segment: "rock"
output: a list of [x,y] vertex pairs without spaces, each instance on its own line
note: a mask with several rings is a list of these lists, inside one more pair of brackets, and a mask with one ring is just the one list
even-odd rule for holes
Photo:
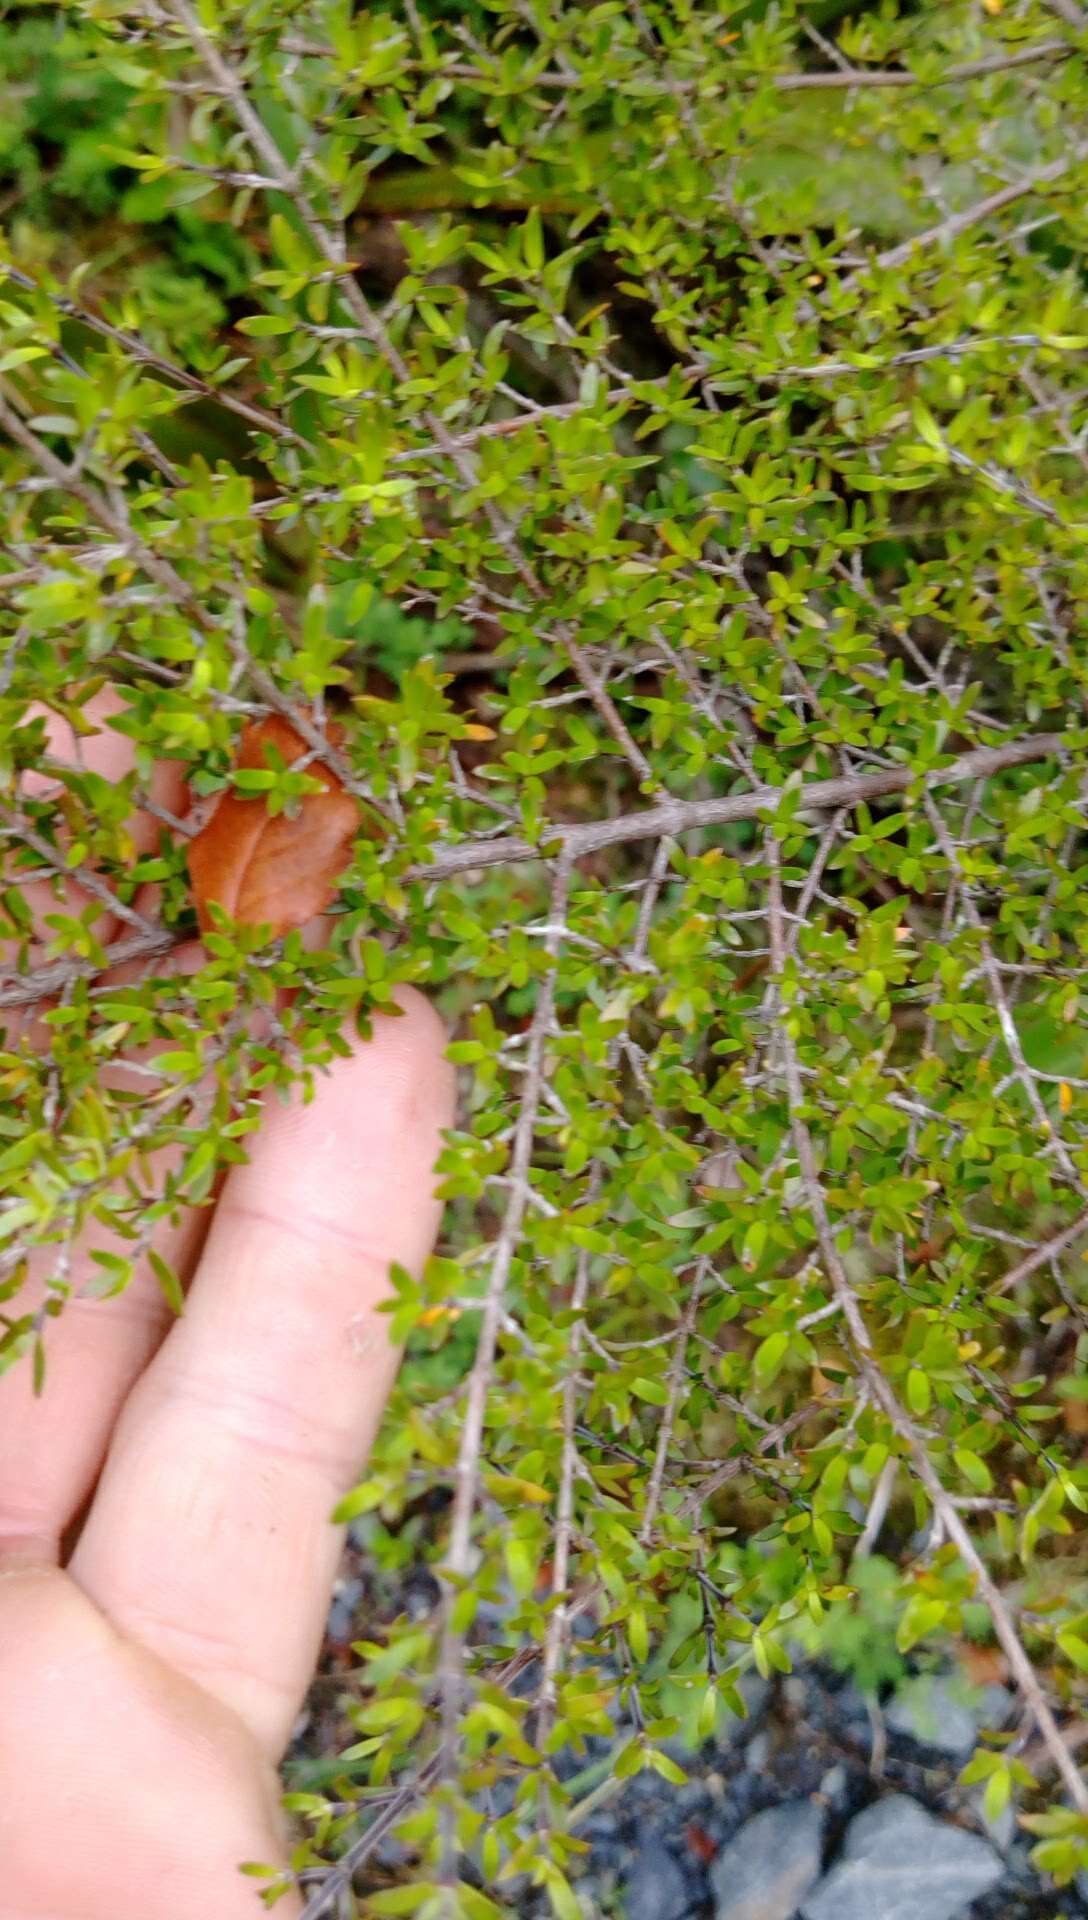
[[1002,1880],[1004,1865],[987,1842],[938,1820],[906,1795],[893,1795],[869,1808],[850,1823],[841,1859],[800,1908],[804,1920],[951,1920],[974,1900]]
[[849,1775],[846,1767],[840,1763],[825,1772],[820,1780],[819,1791],[828,1806],[839,1812],[845,1808],[849,1791]]
[[972,1811],[980,1823],[986,1830],[994,1846],[1003,1854],[1007,1853],[1017,1833],[1016,1816],[1011,1802],[1005,1805],[995,1819],[991,1820],[987,1814],[985,1806],[985,1788],[971,1789],[968,1799]]
[[678,1864],[656,1836],[647,1836],[632,1862],[626,1882],[625,1909],[627,1920],[682,1920],[693,1910],[693,1895]]
[[794,1801],[760,1813],[746,1823],[720,1853],[711,1870],[716,1920],[791,1920],[806,1892],[813,1886],[820,1874],[824,1812],[810,1801]]
[[[961,1763],[969,1757],[977,1742],[979,1728],[984,1725],[1000,1725],[1007,1714],[1010,1697],[1005,1689],[993,1686],[982,1690],[959,1686],[946,1678],[924,1674],[905,1683],[884,1714],[889,1731],[902,1734]],[[974,1709],[970,1703],[972,1696],[977,1703]]]
[[744,1719],[724,1711],[719,1717],[717,1739],[718,1745],[733,1744],[747,1740],[761,1718],[767,1705],[772,1685],[753,1668],[745,1670],[733,1681],[747,1711]]
[[828,1697],[827,1703],[835,1724],[847,1731],[867,1748],[872,1741],[872,1717],[869,1703],[861,1690],[852,1682],[847,1682]]
[[346,1645],[356,1631],[356,1618],[364,1593],[363,1582],[356,1578],[338,1580],[335,1587],[325,1631],[329,1639],[339,1645]]

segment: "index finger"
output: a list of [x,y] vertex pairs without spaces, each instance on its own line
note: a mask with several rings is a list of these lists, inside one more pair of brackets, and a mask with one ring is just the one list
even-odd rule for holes
[[426,1000],[408,992],[400,1018],[375,1015],[372,1040],[358,1042],[317,1081],[312,1103],[271,1104],[248,1163],[230,1170],[186,1309],[127,1400],[70,1572],[117,1624],[239,1712],[273,1758],[285,1744],[316,1660],[342,1539],[330,1513],[357,1476],[383,1410],[397,1360],[378,1302],[388,1294],[391,1263],[418,1270],[430,1249],[439,1219],[432,1171],[452,1110],[452,1071],[443,1058],[446,1034]]
[[[114,786],[129,776],[135,763],[135,742],[111,723],[127,710],[119,690],[107,685],[87,702],[82,714],[93,730],[77,739],[71,724],[50,708],[31,708],[30,718],[44,718],[47,756],[53,761],[98,775]],[[78,914],[93,897],[81,880],[82,868],[67,874],[59,861],[56,876],[24,882],[22,888],[39,941],[46,940],[48,932],[43,917],[59,910]],[[185,811],[186,802],[182,768],[173,761],[157,761],[147,799],[177,815]],[[21,791],[32,800],[60,799],[65,782],[50,769],[29,769],[21,777]],[[162,827],[153,814],[139,806],[127,824],[136,849],[144,853],[154,846]],[[96,932],[108,942],[120,922],[105,897]],[[66,836],[62,829],[57,836],[63,848]]]

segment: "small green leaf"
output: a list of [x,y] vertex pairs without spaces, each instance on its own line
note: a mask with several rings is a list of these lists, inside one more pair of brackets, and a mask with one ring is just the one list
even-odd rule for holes
[[299,330],[300,322],[292,315],[264,313],[243,317],[236,324],[239,332],[252,337],[263,338],[283,335]]
[[908,1370],[906,1386],[908,1404],[912,1412],[919,1417],[924,1417],[929,1411],[931,1403],[931,1391],[929,1379],[924,1372],[916,1368]]
[[185,1310],[185,1295],[179,1278],[175,1270],[165,1258],[154,1248],[149,1248],[147,1257],[167,1303],[173,1313],[181,1317]]

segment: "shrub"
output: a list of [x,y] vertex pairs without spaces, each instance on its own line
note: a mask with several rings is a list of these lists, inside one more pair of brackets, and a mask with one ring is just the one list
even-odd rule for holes
[[[0,356],[7,643],[2,688],[5,837],[3,1360],[48,1370],[50,1322],[19,1305],[28,1251],[52,1248],[60,1313],[72,1235],[101,1226],[132,1244],[101,1259],[103,1294],[119,1292],[173,1209],[208,1202],[219,1169],[243,1155],[261,1094],[319,1073],[346,1012],[363,1021],[404,980],[429,988],[454,1022],[464,1105],[443,1157],[448,1237],[419,1283],[397,1273],[392,1323],[410,1355],[367,1476],[342,1507],[377,1568],[403,1563],[408,1503],[452,1488],[450,1513],[429,1537],[444,1604],[362,1646],[353,1750],[329,1792],[296,1798],[313,1915],[331,1911],[381,1830],[398,1832],[416,1865],[369,1910],[492,1912],[533,1882],[568,1920],[579,1859],[565,1763],[620,1724],[614,1771],[677,1771],[670,1734],[707,1738],[734,1711],[745,1666],[776,1672],[831,1612],[842,1648],[862,1535],[892,1570],[873,1587],[903,1657],[987,1622],[1046,1747],[1040,1861],[1065,1879],[1088,1859],[1088,1796],[1062,1730],[1086,1689],[1083,1240],[1088,1232],[1088,1068],[1082,1020],[1088,921],[1084,820],[1088,467],[1082,322],[1088,169],[1073,5],[770,7],[478,0],[357,12],[332,0],[167,0],[160,10],[88,0],[6,31],[13,96]],[[280,756],[258,790],[235,776],[241,729],[283,716],[359,798],[362,825],[320,951],[214,916],[200,971],[172,979],[162,961],[196,927],[183,826],[164,816],[157,846],[134,848],[123,821],[162,756],[182,762],[197,801],[232,790],[291,814],[317,783]],[[35,701],[74,723],[106,680],[119,686],[137,770],[120,791],[51,762]],[[57,891],[47,951],[31,952],[18,884],[32,872]],[[153,1091],[114,1088],[108,1063],[132,1042],[162,1045]],[[298,991],[260,1042],[246,1015],[281,986]],[[28,1042],[25,1011],[47,995],[52,1063]],[[157,1187],[148,1155],[180,1145],[179,1172]],[[973,1763],[980,1778],[1012,1775],[997,1746]],[[144,963],[123,987],[101,977],[123,957]],[[104,884],[125,925],[103,943]],[[153,922],[131,904],[147,881],[160,889]]]

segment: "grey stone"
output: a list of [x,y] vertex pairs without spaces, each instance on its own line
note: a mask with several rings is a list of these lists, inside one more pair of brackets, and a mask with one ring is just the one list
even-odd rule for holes
[[345,1644],[350,1640],[355,1629],[356,1616],[363,1597],[363,1583],[359,1578],[340,1579],[336,1585],[330,1607],[326,1629],[328,1637],[337,1643]]
[[985,1788],[971,1789],[968,1799],[971,1809],[986,1830],[994,1846],[1003,1854],[1007,1852],[1017,1834],[1016,1816],[1012,1802],[1007,1803],[993,1820],[989,1818],[985,1806]]
[[820,1781],[819,1791],[826,1803],[837,1811],[845,1807],[849,1786],[849,1776],[845,1766],[840,1762],[825,1772]]
[[719,1717],[717,1739],[720,1744],[733,1744],[747,1739],[760,1719],[767,1705],[771,1690],[770,1683],[753,1668],[744,1671],[733,1682],[747,1710],[746,1718],[741,1718],[730,1713],[722,1713]]
[[842,1858],[801,1906],[802,1920],[950,1920],[1004,1877],[1004,1865],[988,1843],[934,1818],[908,1796],[894,1795],[879,1802],[857,1817],[848,1828]]
[[867,1741],[871,1736],[872,1722],[869,1704],[864,1693],[852,1682],[847,1682],[834,1694],[834,1706],[836,1718],[841,1722],[862,1732]]
[[1000,1725],[1007,1713],[1010,1697],[1004,1688],[992,1687],[982,1690],[959,1686],[944,1677],[923,1675],[906,1682],[884,1714],[888,1728],[961,1762],[969,1757],[977,1742],[979,1728],[984,1725]]
[[625,1912],[628,1920],[683,1920],[692,1910],[692,1895],[678,1864],[657,1838],[649,1837],[632,1859],[625,1891]]
[[711,1870],[716,1920],[791,1920],[806,1892],[813,1886],[820,1874],[824,1812],[811,1801],[796,1801],[763,1812],[748,1821],[720,1853]]

